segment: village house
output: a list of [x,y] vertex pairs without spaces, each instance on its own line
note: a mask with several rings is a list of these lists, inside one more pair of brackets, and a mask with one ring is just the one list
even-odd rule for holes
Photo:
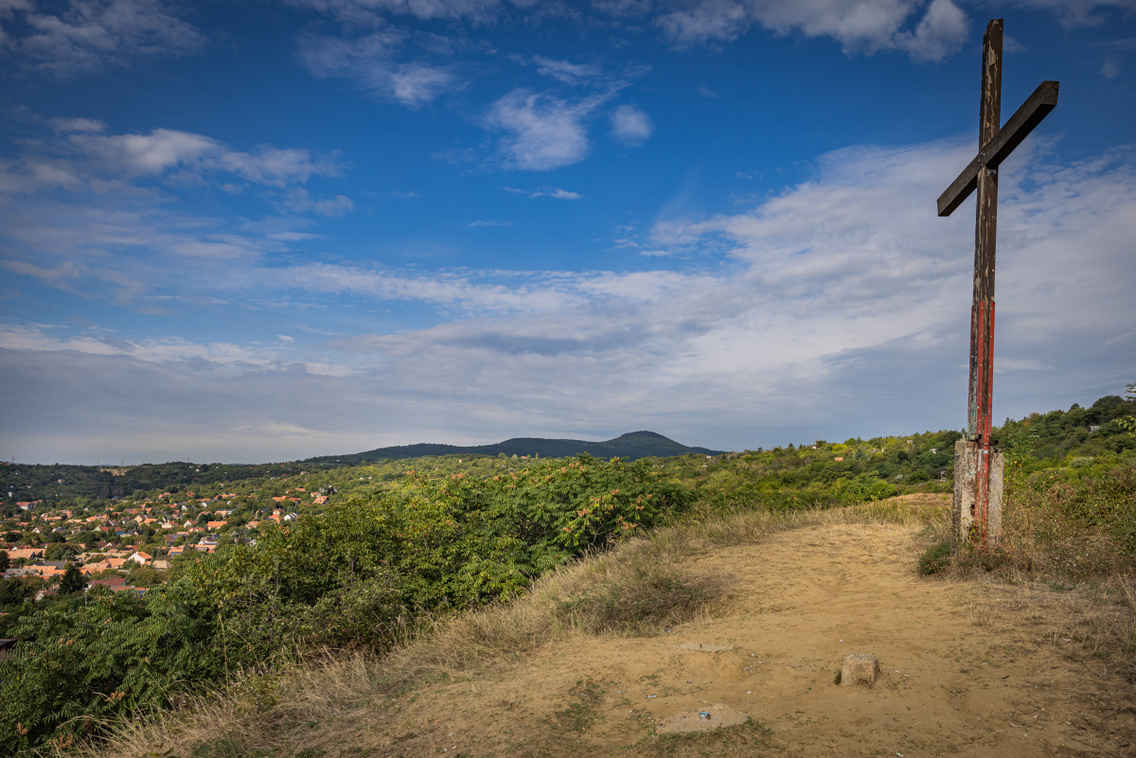
[[35,561],[43,558],[43,548],[31,548],[21,549],[14,548],[7,551],[10,560],[13,561],[18,559],[22,559],[28,561]]

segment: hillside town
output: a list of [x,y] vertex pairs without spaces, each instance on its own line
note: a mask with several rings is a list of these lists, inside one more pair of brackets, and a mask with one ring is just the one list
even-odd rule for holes
[[14,513],[0,521],[0,561],[4,579],[21,579],[26,586],[34,587],[37,601],[59,592],[69,570],[88,592],[140,592],[163,581],[174,560],[187,553],[213,553],[220,545],[253,542],[264,527],[288,524],[305,512],[325,505],[336,491],[332,486],[315,491],[296,486],[279,495],[239,494],[229,491],[201,497],[195,491],[163,492],[145,500],[120,500],[83,506],[58,507],[45,500],[15,502]]

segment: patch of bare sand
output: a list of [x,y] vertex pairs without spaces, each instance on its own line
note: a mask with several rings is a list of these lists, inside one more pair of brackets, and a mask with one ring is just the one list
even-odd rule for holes
[[[918,554],[911,528],[881,525],[830,525],[777,533],[761,544],[712,550],[692,561],[691,570],[729,577],[732,594],[716,618],[646,638],[578,638],[544,647],[535,656],[447,684],[431,687],[389,703],[345,742],[397,756],[448,754],[472,756],[635,755],[947,756],[1136,756],[1136,692],[1077,644],[1022,622],[1021,605],[1011,602],[1015,588],[921,578],[912,571]],[[711,732],[658,735],[658,724],[680,722],[716,706],[749,716],[750,721]],[[879,657],[882,672],[874,688],[838,686],[834,680],[846,654],[869,652]]]

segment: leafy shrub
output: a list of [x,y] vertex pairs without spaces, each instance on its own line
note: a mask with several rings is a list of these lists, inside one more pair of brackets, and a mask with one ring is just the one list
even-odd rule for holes
[[186,682],[215,677],[224,667],[212,642],[214,627],[209,609],[197,606],[181,591],[185,587],[175,586],[145,599],[129,591],[73,608],[51,609],[22,618],[16,629],[20,641],[13,656],[0,664],[0,712],[0,753],[10,756],[23,749],[44,745],[50,737],[60,744],[95,731],[100,720],[162,704]]
[[1023,569],[1073,578],[1104,575],[1136,565],[1136,469],[1131,458],[1105,455],[1087,466],[1044,469],[1028,473],[1027,468],[1012,460],[1007,465],[1002,547],[1005,560]]
[[853,478],[839,478],[834,489],[836,498],[844,504],[852,504],[885,499],[896,495],[898,491],[896,486],[869,474],[860,474]]

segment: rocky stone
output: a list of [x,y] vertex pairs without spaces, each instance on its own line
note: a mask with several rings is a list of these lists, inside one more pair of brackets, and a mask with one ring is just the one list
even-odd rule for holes
[[656,733],[661,734],[684,733],[711,730],[743,723],[748,719],[748,715],[723,703],[717,703],[713,705],[697,710],[676,713],[660,721],[656,726]]
[[879,669],[879,662],[875,655],[868,653],[853,653],[846,657],[843,664],[840,683],[844,686],[859,684],[870,686],[874,685]]

